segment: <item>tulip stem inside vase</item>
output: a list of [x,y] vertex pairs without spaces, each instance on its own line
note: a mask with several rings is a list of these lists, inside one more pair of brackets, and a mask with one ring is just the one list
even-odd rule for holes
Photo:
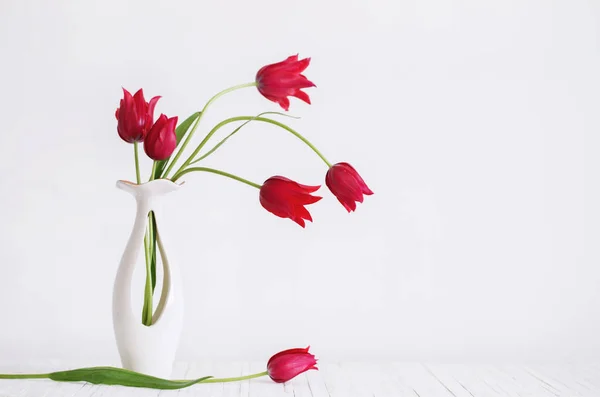
[[144,302],[142,312],[142,323],[147,326],[152,325],[153,319],[153,297],[156,285],[157,278],[156,269],[157,259],[156,250],[157,252],[156,236],[158,232],[156,224],[156,218],[154,212],[150,211],[148,215],[148,224],[146,234],[144,240],[144,247],[146,270],[146,277],[144,291]]
[[[148,223],[144,239],[144,251],[146,275],[144,291],[144,296],[142,314],[142,323],[147,326],[151,326],[153,321],[153,297],[156,284],[156,261],[157,257],[156,254],[157,246],[156,241],[157,229],[155,213],[151,210],[148,214]],[[138,185],[141,183],[140,169],[139,164],[139,157],[138,142],[134,142],[134,150],[136,177],[136,181]],[[149,181],[154,180],[157,170],[157,162],[154,161]]]

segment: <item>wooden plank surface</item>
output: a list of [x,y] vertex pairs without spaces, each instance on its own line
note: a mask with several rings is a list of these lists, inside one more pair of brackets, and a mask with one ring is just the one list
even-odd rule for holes
[[[477,365],[410,363],[359,363],[355,362],[329,363],[320,361],[320,371],[311,371],[301,375],[286,384],[277,384],[265,377],[242,382],[198,385],[183,390],[167,391],[95,385],[82,383],[62,383],[45,380],[0,380],[0,396],[13,397],[148,397],[276,397],[451,397],[576,397],[600,397],[600,365],[596,363],[578,364],[514,365]],[[192,378],[208,375],[226,377],[264,371],[264,363],[250,362],[199,362],[195,363],[176,363],[174,370],[174,378]],[[0,365],[0,372],[7,373],[41,372],[85,366],[84,362],[64,364],[59,361],[52,361],[23,366]]]

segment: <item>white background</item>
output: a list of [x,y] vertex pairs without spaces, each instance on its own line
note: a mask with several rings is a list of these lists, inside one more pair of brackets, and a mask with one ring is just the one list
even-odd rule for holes
[[[134,217],[134,200],[114,187],[116,179],[134,179],[133,149],[117,137],[114,115],[123,87],[133,91],[143,86],[147,96],[162,95],[156,111],[185,118],[221,89],[252,80],[259,67],[296,53],[314,59],[305,74],[319,87],[308,90],[313,106],[293,99],[290,113],[303,118],[289,123],[308,136],[332,161],[351,161],[375,193],[351,215],[323,187],[323,200],[309,208],[316,222],[305,229],[268,213],[260,206],[256,189],[211,174],[190,174],[184,189],[165,200],[169,218],[162,220],[168,250],[183,270],[187,311],[179,358],[261,359],[282,348],[309,345],[322,359],[409,359],[474,360],[584,358],[600,354],[600,138],[600,2],[589,1],[302,0],[210,1],[0,1],[0,273],[0,357],[17,360],[84,357],[102,360],[117,357],[111,322],[112,281]],[[258,123],[247,127],[205,163],[260,182],[279,173],[306,184],[323,184],[326,168],[312,152],[281,129]],[[279,109],[250,88],[224,96],[207,112],[197,138],[223,118]]]

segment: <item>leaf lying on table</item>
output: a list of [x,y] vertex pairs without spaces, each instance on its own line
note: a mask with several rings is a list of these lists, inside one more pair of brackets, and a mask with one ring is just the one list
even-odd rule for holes
[[16,379],[39,378],[47,378],[55,381],[70,382],[75,382],[80,381],[98,384],[159,389],[178,389],[185,388],[204,381],[213,377],[211,376],[204,377],[193,380],[169,380],[155,377],[115,367],[91,367],[72,370],[61,371],[45,374],[39,374],[27,375],[23,374],[7,375],[0,375],[0,379]]

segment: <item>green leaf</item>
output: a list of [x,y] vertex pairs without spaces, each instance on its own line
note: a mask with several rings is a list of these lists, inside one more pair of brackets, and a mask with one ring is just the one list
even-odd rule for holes
[[156,219],[153,211],[149,211],[150,245],[150,255],[151,253],[150,261],[151,259],[150,265],[151,273],[152,289],[153,294],[155,289],[156,283],[156,274],[157,240],[156,241],[157,230]]
[[[200,116],[201,112],[200,111],[194,113],[185,120],[176,128],[175,132],[178,146],[179,144],[192,125]],[[153,179],[159,179],[162,175],[163,172],[170,158],[166,159],[167,160],[156,161],[155,174],[153,175]]]
[[198,162],[204,159],[213,153],[244,126],[255,119],[268,114],[280,115],[283,116],[296,119],[299,119],[299,117],[291,116],[291,115],[279,112],[264,112],[259,114],[252,119],[249,119],[239,126],[232,132],[223,139],[210,150],[205,154],[191,162],[190,165]]
[[82,381],[96,384],[113,385],[170,390],[185,388],[209,379],[213,376],[204,377],[193,380],[169,380],[155,377],[115,367],[91,367],[65,371],[56,372],[48,374],[48,378],[55,381],[60,381],[73,382]]
[[194,121],[195,121],[200,117],[201,113],[202,112],[198,111],[191,115],[178,126],[175,131],[177,140],[177,144],[179,144],[182,139],[185,135]]

